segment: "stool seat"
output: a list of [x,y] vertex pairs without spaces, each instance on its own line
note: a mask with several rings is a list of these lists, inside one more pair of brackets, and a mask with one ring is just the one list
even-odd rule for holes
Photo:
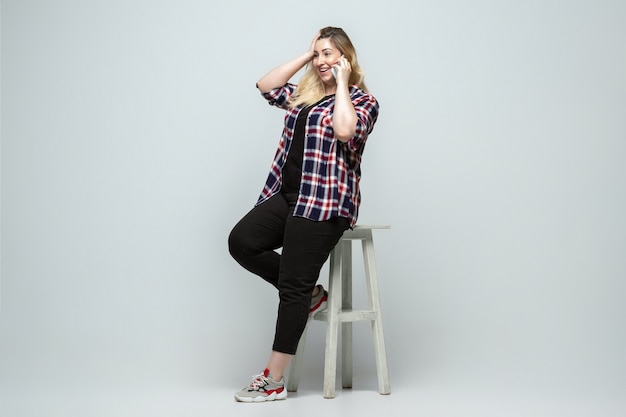
[[[324,374],[324,398],[335,398],[335,383],[337,363],[338,329],[340,323],[342,330],[342,386],[349,389],[352,385],[352,323],[363,321],[371,322],[379,390],[380,394],[390,394],[390,388],[385,347],[373,237],[373,229],[389,229],[391,225],[358,225],[346,231],[330,254],[328,300],[327,309],[316,314],[312,319],[327,322]],[[365,276],[369,305],[367,309],[354,309],[352,305],[352,243],[356,240],[362,241],[362,246]],[[288,391],[297,392],[306,337],[307,328],[305,328],[298,345],[297,351],[290,366],[287,384]]]

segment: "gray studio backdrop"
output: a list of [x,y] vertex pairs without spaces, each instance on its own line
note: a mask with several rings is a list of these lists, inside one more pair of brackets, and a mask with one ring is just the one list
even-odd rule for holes
[[[264,365],[271,343],[278,296],[271,288],[242,270],[228,255],[226,240],[231,227],[256,201],[279,139],[283,113],[267,105],[255,88],[256,80],[274,66],[306,50],[315,31],[326,25],[342,26],[355,42],[370,90],[381,102],[381,114],[364,154],[361,223],[388,223],[393,228],[376,234],[377,251],[392,388],[435,384],[521,390],[531,392],[616,396],[625,389],[626,199],[626,50],[626,3],[619,1],[322,1],[313,3],[286,1],[5,1],[1,3],[2,45],[2,259],[0,329],[0,387],[7,398],[21,389],[159,381],[200,386],[215,384],[237,388]],[[362,341],[355,373],[376,390],[368,327],[358,328],[356,338]],[[317,323],[307,349],[307,365],[319,384],[322,375],[314,362],[322,358],[322,324]]]

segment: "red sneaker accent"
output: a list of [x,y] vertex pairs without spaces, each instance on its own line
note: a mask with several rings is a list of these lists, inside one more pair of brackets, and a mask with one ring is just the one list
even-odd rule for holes
[[273,393],[276,392],[278,394],[282,393],[284,391],[284,387],[281,387],[281,388],[274,390],[272,390],[266,391],[267,396],[269,396]]
[[318,303],[317,303],[310,309],[310,313],[314,312],[318,309],[319,309],[322,304],[327,301],[328,298],[326,294],[324,294]]

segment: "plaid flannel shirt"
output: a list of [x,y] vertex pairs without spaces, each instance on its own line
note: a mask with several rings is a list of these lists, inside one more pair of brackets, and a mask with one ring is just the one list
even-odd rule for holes
[[[334,138],[332,120],[335,100],[334,96],[330,96],[320,102],[311,109],[306,123],[302,174],[299,195],[293,215],[317,221],[324,221],[338,216],[348,218],[352,228],[356,223],[361,197],[359,183],[361,176],[360,165],[365,144],[368,136],[372,131],[378,115],[379,104],[373,96],[355,86],[350,86],[350,96],[358,118],[354,136],[345,144]],[[302,108],[288,109],[288,102],[297,85],[288,83],[263,95],[270,105],[286,110],[283,132],[265,185],[256,204],[260,204],[279,192],[282,184],[282,172],[293,137],[297,116]]]

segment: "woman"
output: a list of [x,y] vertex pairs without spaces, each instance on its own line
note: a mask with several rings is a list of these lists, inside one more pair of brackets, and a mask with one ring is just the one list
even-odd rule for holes
[[[287,398],[283,376],[296,349],[309,317],[326,307],[327,294],[321,285],[316,285],[321,268],[345,230],[355,225],[360,201],[359,183],[361,158],[366,140],[377,119],[379,106],[375,98],[366,91],[363,72],[358,64],[355,49],[345,32],[341,28],[327,27],[316,34],[307,52],[272,70],[257,82],[257,87],[270,105],[286,110],[285,125],[267,181],[254,208],[237,223],[229,235],[229,250],[234,259],[249,271],[261,277],[278,289],[280,299],[273,346],[265,370],[241,391],[235,394],[236,401],[259,402]],[[306,64],[307,68],[298,86],[291,84],[289,80]],[[282,247],[281,255],[274,251]]]

